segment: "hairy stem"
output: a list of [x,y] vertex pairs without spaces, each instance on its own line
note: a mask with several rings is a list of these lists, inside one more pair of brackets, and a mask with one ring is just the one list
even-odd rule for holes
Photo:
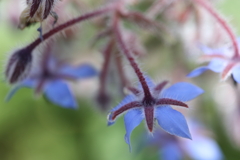
[[28,49],[32,50],[34,49],[42,42],[48,39],[52,36],[69,27],[71,27],[71,26],[86,20],[97,17],[109,12],[110,11],[115,8],[111,5],[108,6],[103,8],[102,8],[98,10],[95,10],[91,12],[85,14],[71,20],[64,23],[49,31],[42,36],[43,37],[43,41],[41,39],[41,38],[36,39],[35,41],[27,46]]
[[233,58],[239,57],[239,50],[236,38],[231,28],[225,20],[209,5],[211,4],[207,4],[206,0],[195,0],[195,1],[209,12],[219,23],[225,30],[229,36],[232,42],[234,49],[234,56]]
[[120,30],[120,26],[118,17],[116,14],[115,20],[113,26],[113,30],[116,38],[116,42],[118,43],[119,48],[124,55],[126,56],[134,70],[140,82],[143,89],[146,100],[152,100],[152,96],[151,94],[148,86],[142,72],[135,61],[135,60],[132,56],[132,54],[130,50],[128,48],[124,42],[121,31]]
[[104,51],[104,61],[102,69],[99,77],[100,79],[100,92],[105,92],[106,88],[106,87],[105,84],[106,86],[107,75],[109,68],[111,55],[113,51],[114,46],[114,42],[113,39],[110,39]]

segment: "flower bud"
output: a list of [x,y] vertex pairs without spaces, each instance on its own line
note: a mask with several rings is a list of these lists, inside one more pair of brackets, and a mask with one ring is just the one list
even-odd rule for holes
[[25,48],[18,50],[13,53],[10,57],[7,63],[6,69],[5,71],[5,75],[9,83],[12,84],[16,83],[26,78],[28,75],[31,69],[32,63],[32,56],[31,52],[28,48]]
[[54,16],[56,16],[52,10],[53,7],[56,0],[27,0],[27,6],[22,12],[20,16],[20,22],[18,26],[20,29],[24,29],[26,27],[30,26],[35,23],[40,22],[41,22],[48,17],[49,13],[50,14],[55,18]]

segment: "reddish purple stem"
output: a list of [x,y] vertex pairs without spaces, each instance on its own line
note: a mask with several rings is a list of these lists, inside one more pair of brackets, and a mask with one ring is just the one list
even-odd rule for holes
[[208,4],[206,0],[195,0],[195,1],[209,12],[219,23],[225,30],[229,36],[232,42],[234,49],[234,56],[233,58],[239,57],[239,50],[236,38],[231,28],[225,20],[209,5],[211,4]]
[[113,53],[114,44],[114,40],[110,39],[104,51],[104,61],[102,69],[100,75],[100,91],[105,90],[105,87],[107,75],[109,67],[111,55],[112,51]]
[[142,86],[144,92],[145,98],[147,101],[151,101],[153,99],[151,93],[144,77],[143,74],[135,61],[136,60],[132,57],[132,53],[131,52],[126,45],[123,40],[122,34],[120,30],[119,20],[117,14],[116,16],[113,27],[114,33],[116,38],[116,42],[117,42],[120,49],[122,53],[126,56],[134,70]]
[[[92,18],[97,17],[106,13],[110,11],[116,7],[110,6],[93,11],[84,15],[82,15],[76,18],[66,22],[62,24],[51,30],[43,35],[43,41],[47,40],[49,38],[55,34],[58,33],[63,30],[76,24],[89,19]],[[32,43],[27,46],[28,49],[32,50],[36,48],[42,41],[41,38],[38,38]]]

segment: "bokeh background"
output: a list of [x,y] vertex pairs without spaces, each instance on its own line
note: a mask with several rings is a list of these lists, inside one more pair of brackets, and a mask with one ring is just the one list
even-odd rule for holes
[[[62,108],[51,104],[42,97],[35,98],[31,89],[22,89],[12,98],[10,102],[3,101],[11,87],[7,83],[2,75],[0,86],[0,160],[124,160],[154,160],[159,159],[157,150],[152,147],[145,147],[141,146],[141,138],[145,130],[144,123],[135,129],[132,135],[133,152],[130,153],[127,145],[124,140],[125,129],[122,116],[114,126],[107,127],[107,112],[101,112],[93,100],[96,89],[95,83],[98,79],[81,81],[72,85],[78,98],[79,106],[79,110],[71,110]],[[211,137],[217,141],[226,160],[240,160],[240,147],[235,143],[233,138],[234,126],[228,122],[228,116],[231,116],[236,105],[236,99],[231,82],[219,82],[219,75],[209,72],[199,78],[196,78],[190,81],[205,89],[206,93],[190,104],[193,105],[191,109],[183,111],[185,115],[201,120],[210,133]],[[149,54],[140,60],[142,68],[156,80],[160,80],[169,79],[172,83],[179,80],[189,81],[184,76],[198,65],[194,60],[188,61],[183,53],[176,54],[175,52],[184,52],[184,49],[176,44],[174,49],[168,46],[159,46],[155,44],[156,42],[150,39],[146,44]],[[9,53],[17,47],[27,44],[33,40],[38,34],[36,31],[37,25],[22,31],[18,30],[9,19],[9,14],[14,14],[16,5],[8,6],[6,0],[0,0],[0,59],[2,70],[4,72],[4,66]],[[87,22],[79,27],[80,36],[77,40],[79,49],[71,49],[72,45],[66,46],[66,52],[79,52],[84,53],[84,60],[89,61],[94,65],[99,68],[101,61],[99,63],[99,54],[95,49],[90,49],[89,45],[91,38],[95,32],[94,27],[91,27],[91,23]],[[240,12],[239,8],[240,4],[240,0],[225,0],[217,4],[217,8],[225,15],[236,31],[236,33],[240,33]],[[117,97],[113,104],[112,108],[120,101],[121,97]],[[178,66],[182,63],[189,63],[182,68]],[[90,0],[89,5],[96,6],[98,5]],[[90,90],[89,95],[85,95],[86,90]],[[178,59],[178,63],[173,63],[172,61]]]

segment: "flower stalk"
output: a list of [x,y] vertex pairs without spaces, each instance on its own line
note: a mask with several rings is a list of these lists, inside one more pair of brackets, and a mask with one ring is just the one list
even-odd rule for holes
[[130,63],[130,64],[134,70],[140,82],[143,89],[144,95],[146,101],[152,101],[153,99],[152,95],[151,94],[150,90],[144,77],[142,72],[132,56],[132,54],[130,50],[128,48],[124,42],[120,29],[120,24],[118,17],[118,16],[116,13],[113,25],[113,29],[116,39],[116,41],[121,51],[127,58]]
[[40,38],[37,39],[32,43],[27,46],[27,48],[31,50],[35,49],[38,45],[44,41],[45,41],[54,35],[69,27],[70,27],[76,24],[92,18],[94,18],[102,15],[105,14],[114,9],[113,5],[109,5],[109,6],[102,8],[98,10],[95,10],[91,12],[85,14],[73,19],[62,24],[49,31],[42,36],[43,40]]
[[230,38],[231,39],[234,50],[234,54],[233,58],[236,58],[240,56],[239,54],[239,50],[237,42],[235,35],[232,30],[230,26],[228,24],[224,19],[224,18],[221,17],[205,0],[195,0],[195,2],[196,2],[209,12],[218,22],[223,28],[226,31]]

